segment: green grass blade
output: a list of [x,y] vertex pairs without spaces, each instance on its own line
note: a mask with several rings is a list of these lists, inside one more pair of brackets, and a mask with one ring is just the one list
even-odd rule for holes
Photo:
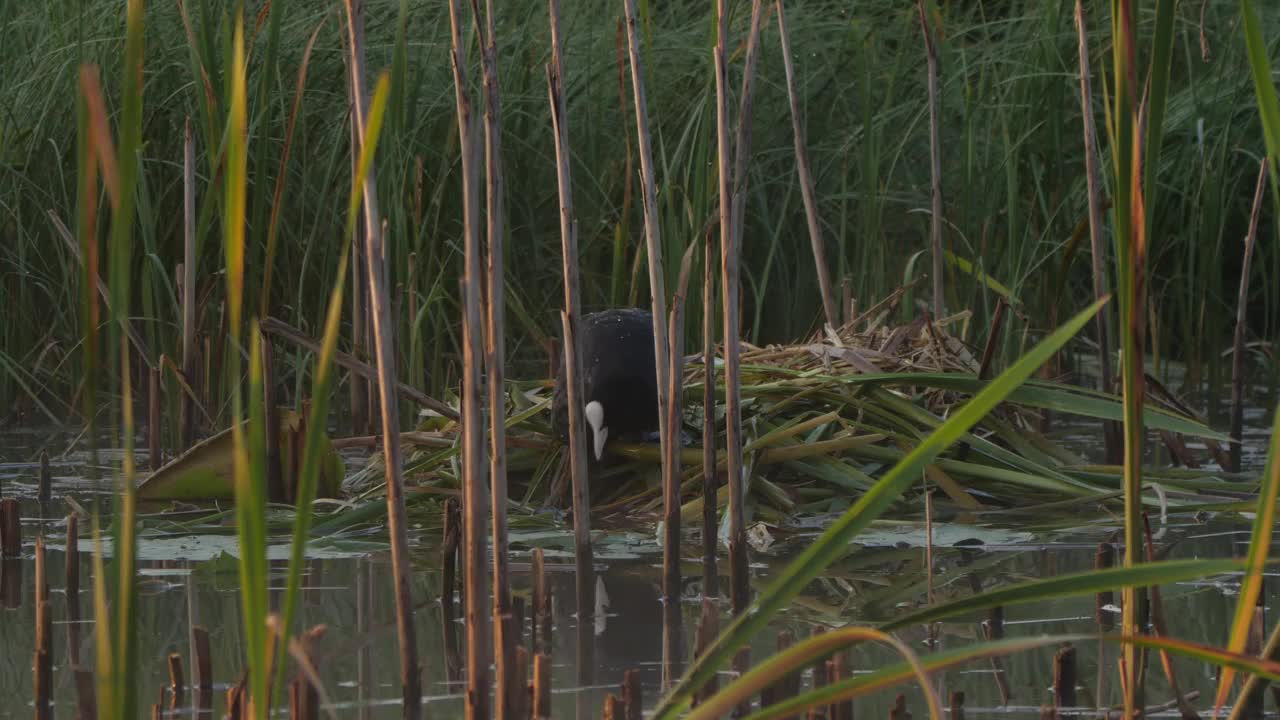
[[741,703],[748,702],[766,687],[791,673],[801,671],[816,658],[830,655],[851,645],[867,641],[873,641],[887,645],[902,655],[924,692],[931,720],[942,718],[941,704],[929,682],[928,672],[916,654],[900,640],[887,633],[868,627],[846,627],[813,636],[790,647],[763,661],[698,706],[687,716],[687,720],[713,720],[727,714]]
[[[920,659],[925,672],[934,673],[991,658],[1007,656],[1022,652],[1069,643],[1077,645],[1088,640],[1110,641],[1138,647],[1167,651],[1207,663],[1256,673],[1264,677],[1275,678],[1280,671],[1280,664],[1228,652],[1206,645],[1162,637],[1141,636],[1133,638],[1081,634],[1027,637],[976,644],[934,653]],[[803,715],[806,709],[861,697],[902,684],[917,677],[917,672],[909,663],[901,662],[857,677],[826,685],[762,709],[748,716],[746,720],[772,720]]]
[[787,567],[734,623],[730,625],[689,669],[655,711],[654,718],[672,718],[691,701],[693,694],[744,644],[757,633],[833,560],[843,555],[849,542],[892,504],[910,484],[917,481],[925,466],[947,447],[960,438],[1014,389],[1042,365],[1094,316],[1107,300],[1095,302],[1033,348],[963,406],[946,422],[907,455]]
[[[1273,429],[1265,471],[1262,479],[1246,563],[1247,567],[1237,599],[1236,612],[1227,646],[1228,652],[1241,653],[1245,650],[1259,595],[1262,591],[1264,567],[1267,563],[1277,514],[1277,502],[1280,498],[1280,422]],[[1233,669],[1227,668],[1221,674],[1214,705],[1216,713],[1225,701],[1233,679]],[[1280,418],[1280,409],[1273,417]]]
[[261,336],[253,322],[250,336],[249,401],[249,421],[245,439],[240,443],[247,443],[247,456],[238,448],[236,453],[235,494],[237,529],[240,546],[239,568],[242,605],[253,715],[261,719],[266,717],[269,658],[269,640],[266,632],[268,608],[267,600],[268,584],[266,557],[266,431]]
[[1164,124],[1168,101],[1175,12],[1175,0],[1158,0],[1156,7],[1155,31],[1151,59],[1146,134],[1143,163],[1144,167],[1143,198],[1146,209],[1146,234],[1150,238],[1158,191],[1157,178],[1162,147]]
[[1244,563],[1238,560],[1181,560],[1144,564],[1129,568],[1120,567],[1066,575],[1020,583],[929,607],[897,617],[879,626],[880,630],[889,631],[999,606],[1015,605],[1074,595],[1093,593],[1125,586],[1146,586],[1185,581],[1217,574],[1239,571]]
[[334,373],[334,358],[340,331],[345,279],[351,245],[359,217],[363,188],[377,150],[387,108],[391,82],[389,75],[384,72],[379,78],[371,100],[369,120],[349,198],[344,241],[333,288],[330,295],[321,350],[314,373],[311,412],[307,419],[305,444],[295,497],[296,510],[286,590],[282,604],[280,648],[287,647],[291,635],[312,517],[312,504],[316,495],[317,478],[321,469],[321,454]]

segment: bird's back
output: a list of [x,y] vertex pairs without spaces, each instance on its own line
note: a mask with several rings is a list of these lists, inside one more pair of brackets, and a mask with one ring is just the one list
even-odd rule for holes
[[[583,317],[579,330],[582,352],[581,362],[585,395],[584,404],[595,399],[606,407],[606,422],[617,432],[645,431],[657,428],[656,381],[652,314],[636,308],[617,308],[588,314]],[[553,403],[553,427],[562,438],[567,434],[567,395],[565,391],[564,365],[562,357],[557,378]]]

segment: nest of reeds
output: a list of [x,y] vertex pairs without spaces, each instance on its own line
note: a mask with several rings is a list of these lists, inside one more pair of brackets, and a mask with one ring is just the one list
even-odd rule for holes
[[[969,317],[966,312],[932,323],[925,315],[905,324],[890,323],[892,304],[883,304],[837,330],[828,328],[800,343],[759,347],[742,344],[743,445],[749,497],[755,518],[776,522],[842,510],[875,484],[878,478],[984,385],[987,372],[973,349],[947,331]],[[1067,426],[1101,437],[1101,422],[1121,418],[1120,398],[1055,380],[1029,380],[927,469],[920,491],[933,491],[935,512],[976,512],[1063,502],[1120,503],[1121,469],[1088,460],[1085,449],[1053,439]],[[510,497],[530,509],[567,503],[567,452],[549,430],[550,381],[511,385],[508,404]],[[661,510],[658,445],[654,443],[611,443],[602,462],[591,466],[593,511],[604,519],[641,517]],[[726,502],[722,451],[717,453],[718,473],[705,473],[699,442],[707,414],[702,402],[706,368],[699,354],[685,362],[681,444],[683,513],[689,521],[701,514],[702,479],[710,475],[719,485],[720,507]],[[406,482],[429,494],[456,492],[459,474],[457,425],[437,417],[403,439],[414,448],[406,455]],[[1175,464],[1198,465],[1183,437],[1196,436],[1212,460],[1225,436],[1211,429],[1157,384],[1149,392],[1146,424],[1159,432]],[[1149,469],[1148,477],[1160,486],[1162,502],[1191,507],[1232,500],[1247,489],[1246,483],[1224,473],[1165,465]],[[384,477],[376,455],[364,469],[347,480],[349,492],[376,493]],[[906,496],[898,509],[898,517],[920,514],[921,504]],[[723,419],[723,384],[717,384],[714,423]]]

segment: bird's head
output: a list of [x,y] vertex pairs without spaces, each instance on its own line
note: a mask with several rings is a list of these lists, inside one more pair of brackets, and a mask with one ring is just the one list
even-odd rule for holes
[[604,446],[608,436],[608,429],[604,421],[604,407],[599,401],[593,401],[587,403],[584,409],[587,422],[591,429],[594,454],[597,461],[601,460]]

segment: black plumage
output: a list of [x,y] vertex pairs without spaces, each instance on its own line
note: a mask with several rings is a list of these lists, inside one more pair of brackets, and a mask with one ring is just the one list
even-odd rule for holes
[[[650,312],[634,308],[619,308],[583,315],[579,327],[584,393],[583,408],[597,402],[603,413],[599,423],[588,422],[586,429],[590,451],[598,460],[606,439],[628,434],[658,431],[657,383],[654,350],[653,320]],[[562,441],[568,439],[568,411],[563,356],[557,374],[552,407],[552,427]]]

